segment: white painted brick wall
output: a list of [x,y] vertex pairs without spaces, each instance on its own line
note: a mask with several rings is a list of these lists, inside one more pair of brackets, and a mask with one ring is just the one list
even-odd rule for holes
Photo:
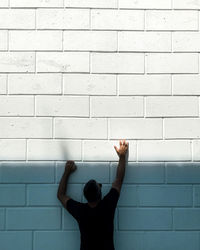
[[10,52],[4,51],[0,53],[0,72],[4,73],[9,72],[18,72],[16,73],[23,72],[34,72],[35,70],[35,57],[34,52]]
[[91,10],[91,28],[94,29],[100,30],[104,29],[111,30],[143,30],[144,28],[144,11],[140,10],[106,10],[100,9],[102,10]]
[[70,159],[77,161],[115,161],[119,160],[113,147],[122,139],[129,141],[129,161],[200,161],[200,104],[199,100],[200,90],[200,29],[200,0],[193,1],[183,0],[100,0],[50,0],[46,1],[36,0],[0,0],[0,160],[5,161],[15,160],[24,161],[56,161]]
[[64,39],[63,44],[64,50],[70,50],[74,51],[78,50],[87,51],[117,51],[117,32],[115,31],[64,31]]
[[35,11],[32,9],[0,9],[0,29],[35,29]]
[[175,11],[167,10],[160,10],[162,11],[157,10],[153,10],[151,11],[147,11],[146,14],[146,26],[147,30],[197,30],[198,28],[198,13],[197,11],[173,10]]
[[29,95],[38,94],[61,94],[62,92],[62,75],[60,74],[50,74],[45,73],[43,74],[37,73],[39,74],[9,74],[8,77],[8,90],[9,94],[31,94]]
[[146,55],[147,69],[146,67],[147,73],[198,73],[198,54],[196,53],[149,53]]
[[50,0],[46,1],[36,0],[28,0],[30,1],[22,0],[9,0],[10,2],[10,7],[19,7],[26,8],[33,7],[31,8],[36,7],[63,7],[63,0]]
[[138,9],[136,8],[143,9],[170,9],[171,7],[171,0],[142,0],[138,1],[126,0],[119,0],[119,7],[122,8],[131,8]]
[[182,74],[184,75],[174,75],[172,76],[173,86],[173,91],[174,95],[199,95],[200,93],[200,77],[198,74],[192,75]]
[[36,19],[36,25],[37,29],[59,29],[57,30],[64,29],[88,29],[89,27],[89,9],[37,9],[36,14],[37,18]]
[[91,68],[92,73],[144,73],[144,54],[140,53],[92,53],[91,56],[92,70]]
[[136,32],[126,31],[121,31],[123,32],[119,32],[119,38],[118,42],[119,46],[119,51],[136,51],[141,52],[139,51],[160,52],[158,51],[165,52],[170,52],[171,50],[171,33],[169,32],[148,32],[140,31]]
[[193,1],[183,0],[172,0],[173,6],[173,8],[178,9],[200,9],[200,1],[198,0]]
[[200,50],[200,33],[198,32],[175,32],[172,34],[173,44],[173,51],[176,52],[199,52]]
[[60,31],[10,31],[10,40],[9,49],[13,51],[19,51],[17,50],[24,51],[31,51],[48,50],[52,51],[62,50],[62,32]]

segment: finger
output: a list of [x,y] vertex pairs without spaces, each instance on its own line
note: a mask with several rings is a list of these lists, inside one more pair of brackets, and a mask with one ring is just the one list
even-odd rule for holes
[[121,139],[120,141],[120,147],[122,144]]
[[118,150],[116,146],[115,145],[114,147],[117,152]]
[[125,140],[123,140],[123,144],[125,145]]

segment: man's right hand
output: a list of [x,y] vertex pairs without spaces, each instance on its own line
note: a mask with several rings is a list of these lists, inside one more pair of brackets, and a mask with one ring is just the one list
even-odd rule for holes
[[120,140],[120,148],[118,149],[115,145],[114,147],[119,157],[121,156],[125,156],[128,149],[128,141],[127,143],[124,139],[123,142]]

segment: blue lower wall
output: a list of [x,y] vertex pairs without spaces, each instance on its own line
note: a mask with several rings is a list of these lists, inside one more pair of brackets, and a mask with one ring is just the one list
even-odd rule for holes
[[[115,227],[114,238],[116,250],[200,250],[200,163],[127,163],[125,177],[115,215]],[[74,218],[70,215],[57,198],[57,191],[60,179],[64,171],[65,162],[55,163],[16,163],[0,163],[0,250],[80,250],[80,235],[77,223]],[[85,183],[90,179],[95,179],[103,184],[102,191],[103,196],[108,192],[115,177],[116,173],[117,162],[113,163],[109,163],[75,162],[77,166],[77,170],[70,177],[68,183],[68,195],[77,201],[86,202],[83,196],[83,188]]]

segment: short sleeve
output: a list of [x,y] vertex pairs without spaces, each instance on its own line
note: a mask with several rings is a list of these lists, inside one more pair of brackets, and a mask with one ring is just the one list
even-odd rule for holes
[[112,187],[111,187],[110,191],[107,194],[104,198],[104,199],[106,202],[109,208],[112,208],[110,209],[115,210],[115,208],[116,208],[119,197],[119,193],[118,190]]
[[67,210],[74,218],[78,220],[80,215],[81,203],[74,200],[70,198],[66,203],[66,206],[65,206]]

